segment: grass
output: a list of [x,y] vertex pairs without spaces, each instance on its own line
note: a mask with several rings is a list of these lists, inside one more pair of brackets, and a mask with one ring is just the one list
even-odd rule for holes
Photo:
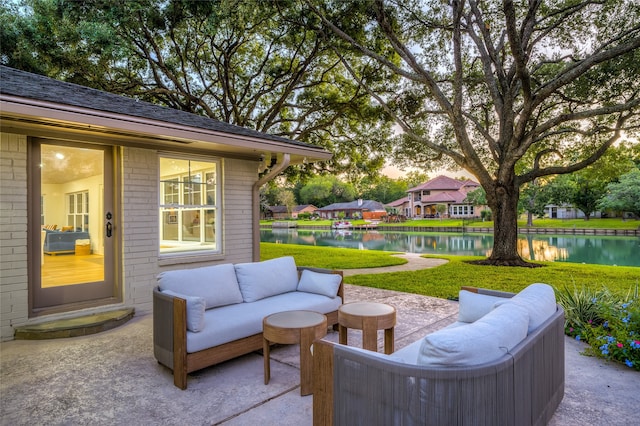
[[288,244],[260,243],[261,256],[261,260],[266,260],[284,256],[294,256],[297,265],[315,267],[334,269],[346,269],[369,268],[398,265],[408,262],[404,259],[392,256],[393,252],[355,250],[357,249],[334,248]]
[[[593,218],[588,221],[581,219],[552,219],[544,218],[533,220],[533,228],[552,228],[556,229],[567,228],[590,229],[635,229],[640,227],[640,221],[636,220],[623,220],[620,218]],[[379,227],[392,226],[403,226],[408,228],[417,227],[480,227],[493,228],[493,221],[474,220],[450,219],[420,219],[418,220],[411,220],[401,223],[380,223]],[[300,226],[329,226],[334,222],[331,220],[293,220]],[[518,227],[523,228],[527,228],[526,220],[519,220]],[[367,223],[363,220],[349,220],[355,225]],[[264,220],[259,223],[266,225],[270,225],[273,221],[266,221]]]
[[[442,298],[456,298],[461,286],[468,285],[512,292],[518,292],[529,284],[536,282],[545,282],[557,288],[568,286],[584,287],[599,290],[606,286],[611,293],[623,296],[640,281],[640,268],[612,266],[576,264],[557,262],[538,262],[546,267],[529,269],[471,265],[464,261],[479,259],[482,257],[454,256],[431,256],[427,255],[423,257],[435,257],[450,260],[447,264],[434,268],[424,270],[378,274],[364,274],[345,278],[346,283],[369,287],[393,290]],[[265,243],[261,243],[261,260],[287,255],[292,255],[296,260],[296,264],[301,265],[339,269],[366,268],[402,263],[388,252],[378,252],[358,250]]]

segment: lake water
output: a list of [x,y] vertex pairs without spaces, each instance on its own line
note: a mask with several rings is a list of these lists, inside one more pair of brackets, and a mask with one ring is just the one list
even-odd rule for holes
[[[398,232],[286,229],[260,229],[261,242],[267,242],[374,250],[418,253],[486,256],[490,255],[493,245],[493,236],[489,234],[471,233],[422,233]],[[640,267],[640,237],[583,236],[569,235],[519,235],[518,243],[520,255],[525,259],[593,264],[628,266]]]

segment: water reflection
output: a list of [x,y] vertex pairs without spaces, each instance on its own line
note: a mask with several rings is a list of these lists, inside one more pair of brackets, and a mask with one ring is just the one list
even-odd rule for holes
[[[394,251],[431,254],[446,254],[484,256],[490,255],[493,247],[493,235],[484,234],[384,232],[380,231],[310,230],[296,229],[261,229],[261,242],[270,242],[305,245],[328,246],[366,250]],[[634,237],[552,235],[527,235],[519,235],[518,246],[521,257],[530,260],[537,260],[625,266],[640,266],[640,239]]]

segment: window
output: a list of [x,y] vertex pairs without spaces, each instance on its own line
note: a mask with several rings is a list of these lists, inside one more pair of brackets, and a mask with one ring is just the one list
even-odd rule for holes
[[67,226],[71,226],[74,231],[89,231],[89,191],[81,191],[83,192],[68,193],[66,197],[67,199]]
[[219,178],[220,164],[218,160],[190,159],[176,157],[160,156],[160,253],[178,253],[200,251],[221,252],[220,237],[220,195]]

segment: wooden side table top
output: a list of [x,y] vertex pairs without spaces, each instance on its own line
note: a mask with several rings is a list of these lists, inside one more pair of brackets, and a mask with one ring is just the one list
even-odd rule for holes
[[377,330],[385,330],[384,343],[384,350],[388,355],[394,351],[394,328],[396,324],[396,311],[394,307],[386,304],[374,302],[354,302],[341,305],[338,311],[339,333],[339,340],[341,344],[347,344],[347,328],[363,330],[363,348],[368,350],[377,351]]
[[374,317],[378,324],[378,329],[384,329],[394,327],[396,323],[396,311],[394,307],[383,303],[371,302],[354,302],[341,305],[338,310],[340,322],[344,322],[346,327],[351,328],[362,329],[362,320],[366,317]]
[[[286,311],[273,314],[268,316],[263,319],[263,325],[267,325],[270,328],[274,328],[286,330],[289,329],[297,329],[316,326],[327,321],[326,316],[317,312],[301,310],[296,310],[294,311]],[[279,343],[286,343],[284,342],[276,342]]]

